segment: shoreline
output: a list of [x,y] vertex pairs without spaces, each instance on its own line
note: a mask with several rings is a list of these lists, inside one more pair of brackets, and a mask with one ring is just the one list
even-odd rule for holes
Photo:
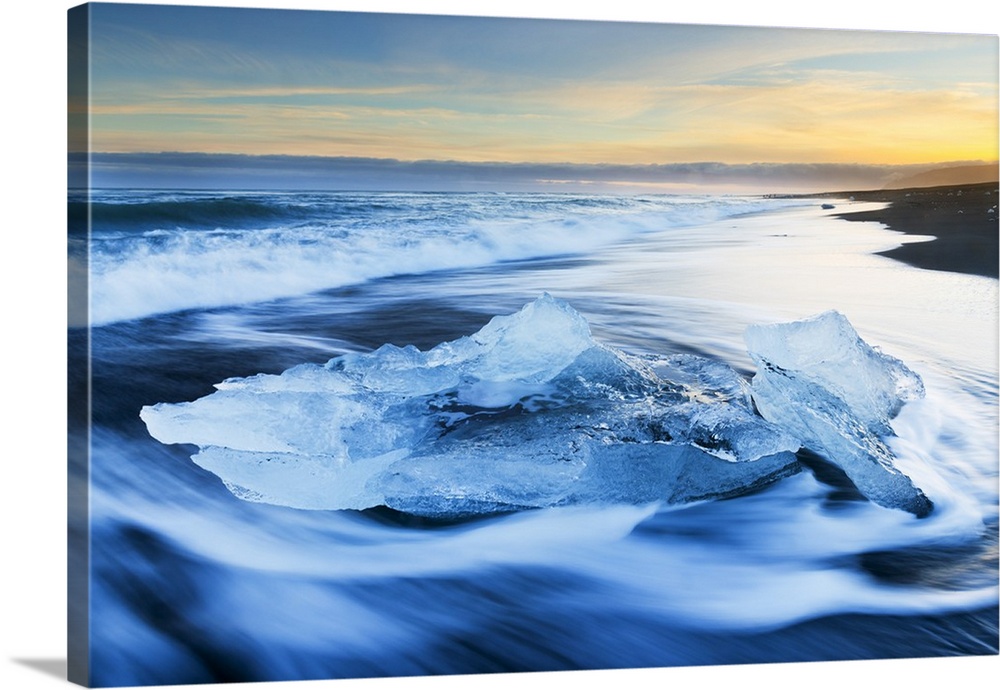
[[834,199],[851,198],[856,201],[888,202],[889,206],[882,210],[834,212],[833,216],[852,221],[873,221],[882,223],[892,230],[911,235],[934,236],[931,241],[907,243],[879,254],[918,268],[976,275],[997,279],[1000,275],[1000,234],[998,230],[998,182],[989,182],[936,187],[827,193],[801,196],[813,198]]

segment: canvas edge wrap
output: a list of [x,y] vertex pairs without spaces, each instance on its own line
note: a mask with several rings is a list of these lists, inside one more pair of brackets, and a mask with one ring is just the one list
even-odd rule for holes
[[[91,409],[89,299],[89,243],[83,243],[82,253],[68,258],[67,369],[67,459],[68,463],[67,546],[67,680],[88,687],[90,679],[89,656],[90,599],[90,512],[89,508]],[[67,192],[89,191],[89,95],[90,5],[81,5],[67,10],[67,165]],[[79,205],[67,204],[67,241],[75,234],[89,234],[90,218],[89,203],[81,214]],[[79,262],[75,271],[72,262],[74,258]]]

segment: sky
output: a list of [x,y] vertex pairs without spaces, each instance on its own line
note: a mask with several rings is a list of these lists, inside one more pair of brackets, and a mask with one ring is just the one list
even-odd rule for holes
[[[936,165],[997,161],[998,36],[894,31],[851,31],[629,22],[198,7],[96,4],[91,7],[89,137],[95,186],[405,189],[656,191],[812,191],[877,187]],[[70,149],[86,150],[86,137],[72,137]],[[83,99],[72,122],[82,125]]]

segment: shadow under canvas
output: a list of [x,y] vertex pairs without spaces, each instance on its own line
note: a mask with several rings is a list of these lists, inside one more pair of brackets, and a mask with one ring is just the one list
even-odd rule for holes
[[67,676],[68,662],[66,658],[14,658],[14,662],[50,676],[65,680]]

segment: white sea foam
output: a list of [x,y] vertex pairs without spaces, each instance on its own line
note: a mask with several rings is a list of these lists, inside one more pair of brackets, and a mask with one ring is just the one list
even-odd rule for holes
[[[293,296],[389,276],[492,265],[505,261],[588,253],[626,238],[662,228],[694,225],[711,220],[786,206],[794,202],[751,198],[653,197],[642,199],[546,195],[530,196],[478,195],[467,196],[315,195],[293,205],[287,195],[266,195],[259,199],[180,197],[158,197],[145,204],[141,196],[119,192],[105,197],[95,217],[91,248],[91,322],[100,324],[186,309],[235,305]],[[408,211],[384,211],[382,205],[408,203]]]

